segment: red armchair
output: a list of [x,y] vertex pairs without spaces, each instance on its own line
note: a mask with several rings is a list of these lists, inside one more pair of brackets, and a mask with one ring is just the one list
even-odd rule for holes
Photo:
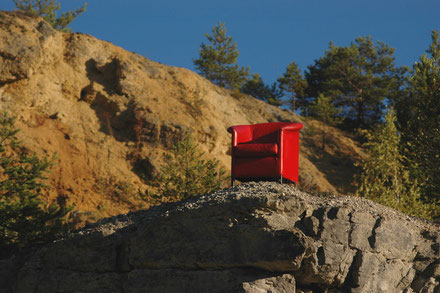
[[298,183],[299,136],[299,132],[303,127],[302,123],[279,122],[274,123],[265,123],[250,125],[245,125],[231,126],[226,130],[232,134],[232,154],[231,177],[231,185],[234,186],[234,179],[242,181],[261,180],[279,180],[282,184],[283,178]]

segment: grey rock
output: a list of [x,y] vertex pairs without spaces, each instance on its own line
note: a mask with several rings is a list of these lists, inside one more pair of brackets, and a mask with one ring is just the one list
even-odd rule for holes
[[314,197],[287,185],[265,182],[255,183],[251,182],[177,203],[164,205],[103,220],[79,231],[71,236],[47,245],[28,256],[21,256],[20,262],[11,260],[1,262],[9,269],[0,269],[0,284],[7,284],[5,292],[361,292],[439,292],[440,284],[439,238],[438,227],[431,223],[409,217],[393,210],[360,198],[339,196]]

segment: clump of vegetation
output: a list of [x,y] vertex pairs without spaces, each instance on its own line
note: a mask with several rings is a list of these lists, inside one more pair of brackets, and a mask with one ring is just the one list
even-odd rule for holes
[[60,9],[60,3],[58,3],[54,0],[14,0],[16,7],[20,10],[24,11],[29,14],[35,16],[41,16],[56,29],[65,32],[70,32],[71,30],[68,26],[76,17],[80,15],[86,10],[87,2],[80,8],[76,10],[65,12],[63,12],[61,16],[57,18],[57,14]]
[[[125,181],[119,180],[115,177],[111,176],[104,178],[98,178],[95,184],[96,191],[119,201],[122,201],[130,205],[134,208],[133,202],[131,201],[138,199],[140,194],[138,190],[130,183]],[[102,206],[100,209],[102,210]]]
[[14,127],[14,117],[9,117],[7,113],[2,113],[0,117],[0,257],[9,255],[22,248],[34,244],[43,243],[52,239],[59,233],[63,232],[66,227],[67,216],[73,207],[60,206],[56,204],[46,206],[41,197],[42,192],[48,187],[44,182],[46,174],[55,162],[55,156],[39,158],[35,153],[31,154],[20,146],[20,141],[15,137],[19,130]]
[[203,160],[204,152],[200,151],[197,144],[191,136],[187,136],[183,140],[179,142],[172,148],[171,153],[165,156],[165,164],[162,168],[160,174],[155,177],[150,183],[158,189],[157,194],[154,196],[174,200],[180,200],[208,193],[219,189],[225,184],[226,180],[225,172],[223,168],[219,167],[219,160]]
[[413,179],[404,163],[406,158],[401,152],[399,148],[400,144],[400,135],[395,125],[396,119],[394,111],[390,110],[386,115],[386,120],[385,124],[370,131],[364,131],[367,142],[365,144],[370,156],[361,163],[362,172],[358,179],[359,185],[356,195],[371,199],[381,204],[389,206],[408,214],[429,219],[433,218],[434,206],[423,203],[420,197],[420,189],[417,181]]

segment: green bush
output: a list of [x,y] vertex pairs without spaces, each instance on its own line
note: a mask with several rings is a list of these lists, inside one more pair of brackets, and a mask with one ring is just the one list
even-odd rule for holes
[[198,149],[198,145],[191,136],[187,136],[173,147],[170,154],[167,154],[165,158],[165,165],[163,166],[159,175],[155,176],[150,183],[154,186],[158,188],[158,193],[156,196],[173,200],[179,200],[194,196],[205,194],[221,188],[225,184],[226,180],[225,171],[219,166],[219,160],[203,160],[204,153]]
[[356,195],[371,199],[381,204],[386,205],[399,210],[410,215],[417,216],[428,219],[432,219],[435,214],[435,205],[425,204],[420,197],[420,190],[418,182],[410,176],[409,170],[405,166],[406,157],[401,154],[400,148],[401,140],[395,124],[396,118],[394,111],[390,110],[386,115],[386,120],[385,124],[369,131],[364,131],[367,141],[364,146],[366,147],[369,153],[369,158],[363,160],[360,165],[362,172],[358,178],[359,186]]
[[43,243],[52,239],[65,228],[66,215],[71,211],[72,207],[59,206],[53,203],[47,207],[41,198],[42,191],[49,187],[42,182],[46,179],[45,173],[49,172],[49,168],[54,165],[55,156],[39,158],[35,153],[31,154],[22,147],[16,136],[19,130],[14,127],[14,119],[4,112],[0,117],[0,257],[8,255],[24,247],[34,244]]

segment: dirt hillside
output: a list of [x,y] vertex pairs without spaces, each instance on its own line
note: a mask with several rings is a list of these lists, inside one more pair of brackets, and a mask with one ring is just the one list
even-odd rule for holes
[[138,176],[140,170],[148,175],[158,170],[162,162],[163,154],[186,133],[192,133],[207,154],[208,158],[217,158],[226,169],[230,170],[230,135],[226,130],[228,126],[273,121],[286,121],[303,122],[305,126],[301,135],[300,172],[301,181],[304,185],[315,186],[321,191],[352,192],[353,163],[363,156],[362,151],[354,141],[344,133],[335,129],[329,129],[325,152],[320,147],[320,130],[322,126],[318,121],[307,121],[289,111],[271,106],[250,96],[232,92],[217,86],[190,70],[161,64],[85,34],[72,34],[58,32],[40,18],[29,17],[17,12],[0,12],[0,111],[6,110],[17,117],[17,126],[21,129],[19,137],[27,148],[42,155],[57,153],[58,162],[50,175],[50,183],[54,188],[47,196],[49,200],[64,198],[70,203],[75,202],[77,213],[89,218],[113,215],[148,206],[138,195],[144,193],[148,186]]

